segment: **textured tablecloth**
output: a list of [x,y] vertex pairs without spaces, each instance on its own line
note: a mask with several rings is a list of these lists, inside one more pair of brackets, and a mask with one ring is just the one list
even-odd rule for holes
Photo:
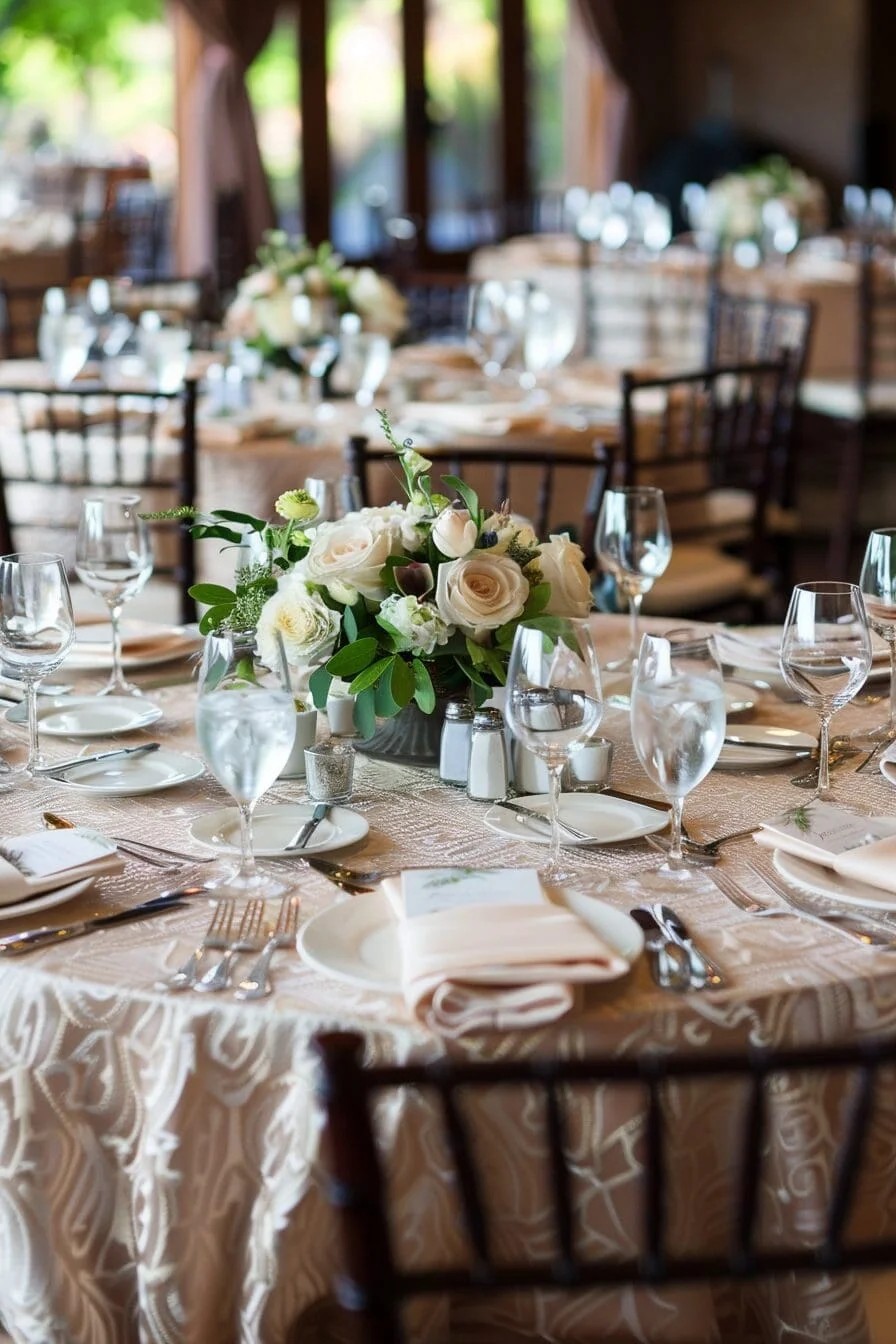
[[[260,1004],[239,1004],[230,997],[165,994],[154,983],[183,961],[206,927],[209,911],[201,900],[187,908],[0,964],[0,1316],[18,1344],[240,1344],[328,1340],[320,1309],[338,1253],[323,1198],[310,1038],[322,1027],[365,1031],[376,1060],[439,1056],[447,1047],[410,1018],[401,999],[328,980],[285,951],[275,961],[276,994]],[[451,1048],[479,1058],[547,1051],[733,1048],[747,1042],[814,1042],[896,1027],[896,957],[864,949],[798,919],[755,920],[739,913],[702,877],[689,892],[666,891],[731,980],[725,992],[677,995],[655,989],[642,961],[621,981],[589,991],[580,1009],[549,1030],[465,1039]],[[775,1344],[792,1339],[865,1344],[861,1299],[851,1282],[781,1282],[729,1292],[588,1294],[556,1308],[545,1302],[534,1322],[513,1299],[492,1310],[465,1308],[463,1339],[491,1341],[521,1319],[524,1338],[716,1341]],[[441,784],[433,771],[361,760],[355,789],[371,833],[344,856],[361,867],[380,860],[397,868],[431,854],[444,864],[536,866],[546,851],[496,835],[483,824],[484,806]],[[816,1230],[818,1193],[828,1179],[836,1092],[792,1078],[776,1087],[773,1153],[763,1197],[767,1229]],[[45,807],[120,834],[188,847],[191,818],[229,802],[209,778],[141,799],[94,799],[52,782],[0,794],[5,833],[33,827]],[[693,1097],[675,1116],[673,1227],[677,1247],[722,1235],[733,1133],[729,1102]],[[571,1141],[583,1165],[598,1151],[601,1178],[582,1187],[580,1210],[592,1240],[629,1238],[641,1130],[635,1109],[613,1110],[592,1097],[577,1110]],[[457,1236],[439,1150],[419,1101],[390,1113],[402,1241],[411,1255],[438,1258]],[[543,1252],[547,1208],[537,1173],[537,1116],[506,1101],[495,1107],[483,1144],[489,1172],[511,1192],[516,1215],[501,1225],[502,1247]],[[712,772],[684,809],[692,834],[715,834],[772,816],[804,796],[789,784],[794,765],[753,772]],[[602,898],[624,910],[664,887],[654,873],[662,857],[641,842],[574,853],[584,890],[610,879]],[[172,884],[167,874],[128,858],[125,871],[58,913],[75,915],[121,908]],[[151,735],[176,749],[193,750],[191,689],[174,686],[152,692],[166,711]],[[634,760],[624,711],[607,709],[602,730],[617,743],[614,784],[655,794]],[[896,796],[879,774],[852,775],[847,764],[835,776],[845,800],[891,814]],[[896,1147],[873,1144],[874,1176],[863,1197],[863,1214],[881,1218],[893,1190]],[[306,918],[348,897],[298,862],[290,864]],[[811,728],[811,713],[763,694],[754,719]],[[619,617],[594,619],[602,656],[619,652],[626,625]],[[418,1315],[420,1340],[443,1339],[448,1309],[430,1305]],[[758,849],[749,838],[726,847],[723,867],[736,876]],[[834,730],[849,732],[881,715],[882,706],[842,710]],[[268,799],[301,797],[300,784],[280,782]],[[59,758],[73,745],[55,739],[46,746]]]

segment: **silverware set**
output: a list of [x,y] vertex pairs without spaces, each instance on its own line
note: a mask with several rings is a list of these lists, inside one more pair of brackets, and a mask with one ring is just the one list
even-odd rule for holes
[[652,977],[659,987],[679,992],[719,989],[725,987],[726,981],[724,974],[716,964],[695,942],[680,915],[665,904],[657,902],[631,909],[630,913],[645,933],[645,948]]
[[[234,900],[228,899],[217,902],[207,929],[200,942],[180,968],[158,983],[157,988],[173,991],[193,990],[200,993],[220,993],[233,987],[234,969],[240,957],[247,953],[257,953],[257,958],[235,989],[235,997],[243,1002],[267,997],[272,991],[269,975],[270,964],[277,950],[295,945],[300,905],[298,896],[282,897],[275,923],[271,925],[266,918],[268,906],[264,900],[250,899],[240,908]],[[203,969],[209,953],[218,953],[210,965]]]
[[864,946],[896,952],[896,927],[862,909],[836,910],[819,907],[784,884],[771,867],[750,862],[749,869],[783,905],[768,905],[743,888],[727,873],[715,871],[709,876],[717,889],[741,912],[756,917],[797,917],[841,935]]

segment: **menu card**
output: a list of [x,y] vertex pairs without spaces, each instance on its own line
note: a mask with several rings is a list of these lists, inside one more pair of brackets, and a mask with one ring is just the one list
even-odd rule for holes
[[453,910],[471,906],[512,906],[545,904],[546,899],[537,871],[528,869],[487,869],[454,867],[452,868],[412,869],[402,872],[400,892],[394,883],[383,884],[399,918],[411,919],[445,910]]
[[6,838],[0,841],[0,905],[12,904],[75,882],[87,877],[120,871],[123,865],[114,843],[103,835],[85,828],[69,828],[56,830],[44,830],[20,836]]
[[754,835],[755,842],[767,848],[778,849],[800,858],[832,869],[843,876],[857,879],[890,891],[896,891],[896,818],[870,817],[819,799],[788,810],[778,818],[764,824]]

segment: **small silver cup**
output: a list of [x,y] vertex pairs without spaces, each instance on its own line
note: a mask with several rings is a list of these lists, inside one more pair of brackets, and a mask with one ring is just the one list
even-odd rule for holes
[[347,741],[331,739],[305,749],[306,786],[309,797],[315,801],[333,803],[348,803],[352,795],[355,748]]

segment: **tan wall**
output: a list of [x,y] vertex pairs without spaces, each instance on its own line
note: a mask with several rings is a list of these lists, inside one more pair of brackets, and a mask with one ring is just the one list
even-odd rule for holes
[[797,163],[818,174],[832,187],[855,178],[859,165],[860,130],[864,113],[863,73],[864,0],[675,0],[677,98],[683,129],[707,114],[708,73],[717,61],[727,62],[731,75],[731,109],[735,123],[747,132],[774,142]]

